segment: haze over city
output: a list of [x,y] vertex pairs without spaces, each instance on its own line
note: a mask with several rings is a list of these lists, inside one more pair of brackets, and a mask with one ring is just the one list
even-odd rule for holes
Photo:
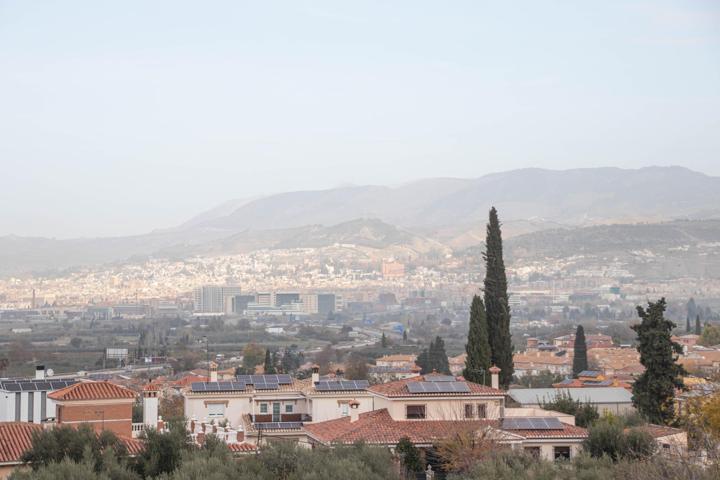
[[201,6],[193,2],[73,2],[72,7],[56,2],[0,1],[0,152],[4,180],[0,198],[1,234],[65,238],[138,234],[176,225],[227,200],[291,191],[329,188],[348,184],[395,185],[430,177],[476,178],[489,173],[529,167],[558,169],[609,166],[632,168],[654,165],[680,165],[711,175],[719,175],[720,119],[719,5],[712,1],[604,2],[584,6],[555,2],[494,3],[370,2],[352,5],[333,2],[217,2]]

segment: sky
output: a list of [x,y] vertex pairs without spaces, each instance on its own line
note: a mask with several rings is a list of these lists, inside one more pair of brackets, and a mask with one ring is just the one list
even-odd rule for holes
[[455,1],[208,1],[0,1],[0,234],[64,238],[136,234],[176,225],[227,200],[288,191],[330,188],[348,184],[392,185],[429,177],[478,177],[488,173],[527,167],[560,169],[603,166],[679,165],[720,177],[720,1]]

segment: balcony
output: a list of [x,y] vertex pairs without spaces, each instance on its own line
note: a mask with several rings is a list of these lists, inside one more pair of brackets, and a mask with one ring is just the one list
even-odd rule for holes
[[260,414],[250,415],[250,418],[253,424],[258,423],[283,422],[284,423],[290,422],[295,423],[303,423],[312,421],[311,415],[300,413],[291,413],[273,414],[267,413],[269,414]]

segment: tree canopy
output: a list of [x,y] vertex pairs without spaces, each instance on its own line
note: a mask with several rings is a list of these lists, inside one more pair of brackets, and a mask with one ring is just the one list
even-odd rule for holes
[[463,377],[467,380],[477,383],[481,383],[489,381],[490,376],[487,372],[491,365],[491,357],[490,346],[488,338],[488,328],[484,304],[482,298],[475,294],[471,305],[468,341],[465,347],[467,356],[463,373]]

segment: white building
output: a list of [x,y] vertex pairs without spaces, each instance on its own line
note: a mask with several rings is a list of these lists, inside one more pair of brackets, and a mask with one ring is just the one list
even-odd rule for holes
[[37,366],[36,375],[33,379],[0,380],[0,422],[26,422],[39,424],[48,419],[55,417],[56,413],[55,402],[47,396],[48,393],[78,382],[74,379],[58,379],[46,378],[44,366]]

